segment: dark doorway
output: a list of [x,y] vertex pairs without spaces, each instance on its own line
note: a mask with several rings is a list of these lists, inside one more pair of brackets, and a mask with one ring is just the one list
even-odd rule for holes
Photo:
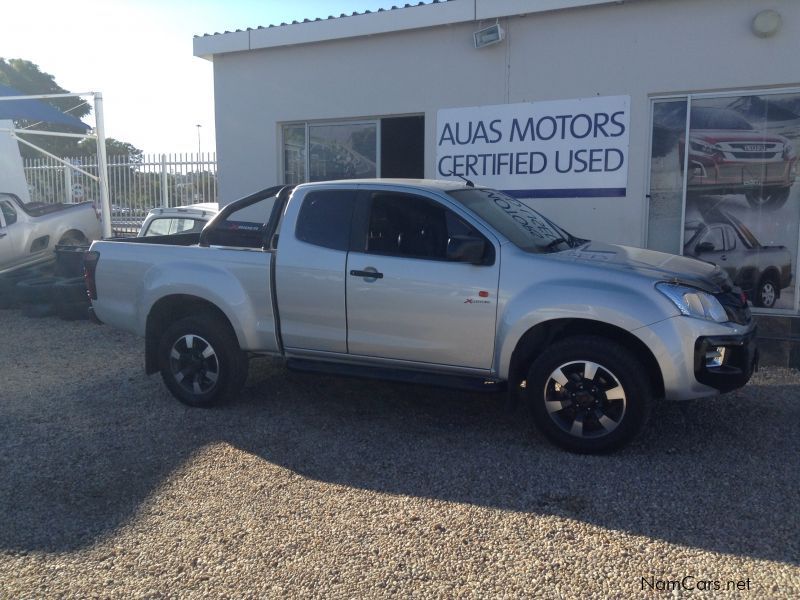
[[424,151],[425,121],[424,116],[385,118],[381,120],[381,177],[394,178],[424,178]]

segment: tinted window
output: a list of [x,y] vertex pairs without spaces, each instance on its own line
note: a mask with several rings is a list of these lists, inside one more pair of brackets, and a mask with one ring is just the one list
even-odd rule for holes
[[309,193],[305,198],[299,214],[295,232],[297,239],[312,244],[338,250],[348,250],[355,192],[348,190],[333,190]]
[[17,215],[16,211],[12,205],[7,201],[0,201],[0,210],[2,210],[6,226],[9,226],[17,222]]
[[424,198],[402,194],[375,193],[372,197],[366,245],[367,252],[381,254],[441,260],[446,260],[448,240],[452,235],[468,235],[482,237],[475,229],[456,215],[442,206]]
[[210,245],[244,248],[261,248],[265,245],[266,225],[276,198],[272,197],[261,200],[252,205],[242,208],[230,214],[227,219],[216,224],[214,229],[209,234],[208,241]]

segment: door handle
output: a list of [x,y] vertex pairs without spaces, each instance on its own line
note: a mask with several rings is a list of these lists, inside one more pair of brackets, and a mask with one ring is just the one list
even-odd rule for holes
[[727,260],[727,255],[723,255],[719,258],[721,258],[721,260]]
[[384,275],[376,270],[351,270],[350,273],[351,276],[366,278],[375,279],[382,279]]

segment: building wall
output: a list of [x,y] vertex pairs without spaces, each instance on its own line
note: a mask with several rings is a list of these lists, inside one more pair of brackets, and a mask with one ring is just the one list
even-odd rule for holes
[[[426,177],[435,174],[435,133],[437,109],[444,108],[611,95],[631,95],[631,125],[627,197],[530,200],[531,204],[578,235],[635,245],[644,245],[650,124],[650,97],[661,94],[726,90],[740,90],[800,85],[800,75],[795,58],[800,48],[800,3],[793,0],[636,0],[631,2],[550,12],[499,20],[508,35],[503,43],[477,50],[472,45],[472,32],[489,21],[214,56],[217,142],[221,199],[223,203],[280,181],[279,124],[291,121],[368,117],[424,113],[426,118]],[[752,17],[767,7],[783,15],[783,29],[771,39],[760,39],[750,31]]]

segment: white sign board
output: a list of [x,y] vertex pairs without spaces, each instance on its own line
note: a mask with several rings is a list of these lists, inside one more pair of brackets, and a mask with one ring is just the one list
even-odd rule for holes
[[630,108],[630,96],[608,96],[578,99],[447,109],[438,110],[437,119],[437,178],[456,178],[460,176],[521,198],[591,197],[612,197],[625,196],[627,187]]

